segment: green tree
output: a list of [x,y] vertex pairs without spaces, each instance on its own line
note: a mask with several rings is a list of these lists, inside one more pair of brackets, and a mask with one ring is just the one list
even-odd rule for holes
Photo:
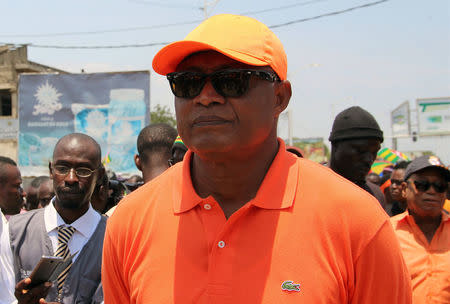
[[150,119],[151,123],[166,123],[176,128],[176,120],[174,116],[170,110],[168,106],[162,106],[158,104],[157,104],[150,113]]

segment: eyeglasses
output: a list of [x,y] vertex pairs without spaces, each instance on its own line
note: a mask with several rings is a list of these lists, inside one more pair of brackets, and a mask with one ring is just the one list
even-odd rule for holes
[[427,180],[418,180],[413,182],[417,190],[423,192],[427,191],[432,185],[436,192],[441,193],[445,192],[447,190],[448,184],[444,182],[432,182],[432,183]]
[[210,74],[199,72],[190,71],[180,72],[173,72],[166,75],[173,93],[176,97],[191,99],[199,95],[205,85],[208,78],[210,78],[213,86],[217,93],[224,97],[229,97],[236,98],[245,94],[249,87],[249,81],[251,76],[255,76],[261,79],[272,82],[281,80],[274,72],[255,70],[233,69],[235,70],[225,70],[214,72]]
[[400,186],[402,184],[403,180],[393,179],[391,179],[391,184],[396,184],[394,185]]
[[56,165],[51,167],[53,168],[56,174],[64,176],[68,175],[73,168],[76,175],[79,177],[85,178],[90,176],[98,169],[92,170],[91,169],[84,167],[80,167],[74,168],[63,165]]

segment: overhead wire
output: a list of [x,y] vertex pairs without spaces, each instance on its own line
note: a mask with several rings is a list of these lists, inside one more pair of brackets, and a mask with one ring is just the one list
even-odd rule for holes
[[390,0],[382,0],[374,2],[373,2],[357,6],[342,10],[338,11],[336,11],[312,17],[295,20],[284,23],[269,26],[269,28],[277,28],[294,24],[313,20],[319,19],[324,17],[333,16],[349,12],[355,10],[363,8],[365,8],[373,6],[389,1]]
[[[91,31],[67,32],[48,33],[40,34],[0,34],[0,37],[30,38],[48,37],[65,36],[92,35],[109,33],[124,32],[137,31],[170,27],[200,23],[204,19],[198,19],[200,20],[195,20],[183,22],[172,23],[156,25],[136,27],[122,28],[101,30]],[[330,1],[328,0],[310,0],[289,5],[281,6],[269,9],[260,10],[256,11],[251,11],[240,13],[240,15],[254,15],[267,12],[271,12],[275,11],[282,10],[294,7],[317,3],[319,2]]]
[[164,3],[152,1],[138,0],[127,0],[130,2],[141,4],[146,4],[158,6],[162,7],[175,8],[185,8],[200,9],[200,7],[189,5],[164,2]]
[[11,35],[6,35],[0,34],[0,37],[11,37],[22,38],[29,37],[27,38],[40,37],[44,37],[67,36],[86,35],[99,34],[112,33],[133,31],[153,29],[163,28],[175,26],[195,24],[200,22],[204,20],[195,20],[191,21],[174,23],[159,25],[146,26],[138,27],[123,28],[119,29],[101,30],[94,31],[74,32],[62,32],[58,33],[38,34]]
[[242,15],[254,15],[267,12],[272,12],[277,10],[281,10],[295,7],[309,5],[307,4],[312,4],[320,2],[328,1],[330,0],[309,0],[311,1],[307,1],[278,7],[267,9],[256,11],[251,11],[240,13]]
[[[50,45],[28,44],[22,44],[30,47],[43,48],[65,49],[105,49],[126,48],[136,48],[143,47],[160,46],[169,44],[172,42],[157,42],[156,43],[134,44],[120,45],[116,45],[94,46],[66,46]],[[1,41],[0,44],[2,44]]]
[[[151,47],[151,46],[166,45],[171,42],[155,42],[157,43],[133,44],[119,45],[85,46],[61,46],[53,45],[27,44],[15,44],[18,45],[26,45],[30,47],[43,48],[68,49],[109,49],[128,48]],[[390,0],[381,0],[372,2],[361,5],[356,6],[341,10],[315,16],[296,20],[291,21],[279,24],[268,26],[270,28],[278,28],[295,24],[309,21],[331,16],[335,16],[359,9],[370,7],[389,1]],[[7,42],[3,44],[8,44]]]

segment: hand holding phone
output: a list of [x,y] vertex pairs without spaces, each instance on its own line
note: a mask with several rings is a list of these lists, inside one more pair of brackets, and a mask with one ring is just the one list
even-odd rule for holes
[[30,276],[31,282],[28,287],[31,288],[35,286],[39,285],[45,282],[52,282],[55,278],[54,274],[58,266],[65,262],[62,257],[50,256],[42,256],[40,260],[32,272]]
[[[70,255],[65,258],[54,256],[42,256],[40,260],[33,270],[30,276],[16,284],[15,289],[15,295],[18,300],[18,304],[38,303],[42,303],[41,300],[46,297],[52,284],[51,282],[57,279],[58,275],[71,263],[72,259],[78,252],[78,251],[71,255]],[[43,303],[47,303],[44,299]]]
[[31,283],[31,278],[26,278],[17,283],[15,287],[15,292],[14,294],[18,301],[17,304],[34,304],[38,303],[41,299],[46,297],[53,283],[47,282],[43,283],[34,287],[29,287]]

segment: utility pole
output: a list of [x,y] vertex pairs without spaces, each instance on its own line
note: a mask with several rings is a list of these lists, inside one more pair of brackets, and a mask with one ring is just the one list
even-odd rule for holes
[[398,148],[397,141],[397,137],[393,136],[395,137],[392,137],[392,146],[394,150],[397,150]]
[[292,113],[290,107],[287,111],[288,117],[288,137],[289,145],[292,146],[293,146],[292,126]]
[[214,0],[212,1],[204,0],[204,4],[203,7],[200,7],[204,14],[204,18],[206,19],[210,16],[209,15],[208,7],[210,7],[211,12],[213,10],[215,6],[220,0]]

